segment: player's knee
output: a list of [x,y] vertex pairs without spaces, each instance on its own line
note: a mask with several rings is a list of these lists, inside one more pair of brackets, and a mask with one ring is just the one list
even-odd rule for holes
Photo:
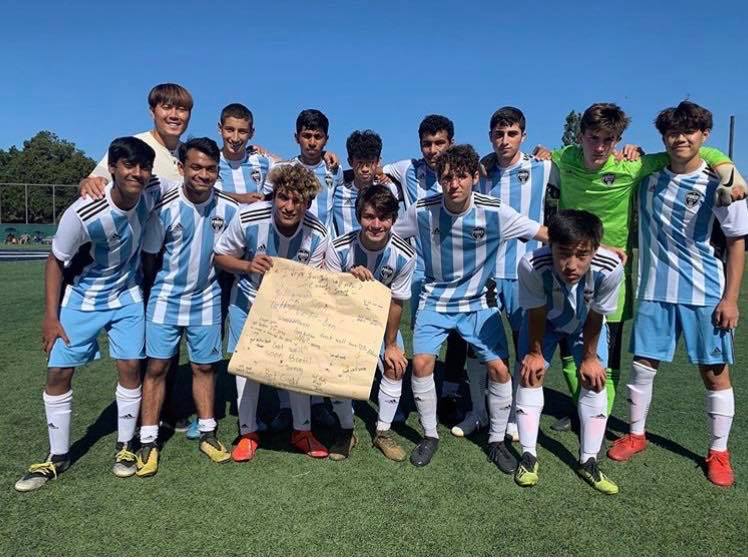
[[214,369],[212,364],[197,364],[193,363],[191,364],[193,375],[198,376],[212,376],[214,373]]
[[413,375],[416,377],[426,377],[432,374],[434,369],[435,360],[434,356],[426,354],[416,354],[413,359]]
[[159,380],[163,379],[167,375],[171,362],[169,359],[163,360],[164,359],[149,358],[146,370],[146,377],[149,378]]
[[507,364],[502,360],[496,360],[487,363],[487,370],[489,378],[491,381],[499,383],[508,383],[511,379],[511,375]]
[[45,387],[45,392],[51,396],[57,396],[66,393],[71,389],[72,377],[74,372],[74,368],[48,368],[47,381]]
[[700,366],[700,372],[706,389],[712,391],[728,389],[731,387],[731,383],[729,373],[729,367],[725,364],[717,364],[719,365]]
[[393,381],[397,381],[403,378],[403,373],[398,373],[394,368],[386,367],[383,372],[383,376]]

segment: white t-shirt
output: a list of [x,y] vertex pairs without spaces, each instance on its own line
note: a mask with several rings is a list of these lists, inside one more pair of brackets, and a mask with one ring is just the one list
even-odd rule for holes
[[[153,135],[151,131],[142,132],[133,136],[142,140],[154,149],[155,153],[155,158],[152,173],[162,179],[179,182],[183,179],[178,170],[178,159],[177,154],[180,142],[173,152],[169,150],[163,145],[159,143]],[[89,176],[99,176],[111,180],[111,174],[108,168],[108,152],[107,152]]]

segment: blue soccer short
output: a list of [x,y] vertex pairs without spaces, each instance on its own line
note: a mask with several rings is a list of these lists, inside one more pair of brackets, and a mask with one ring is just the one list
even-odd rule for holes
[[414,329],[416,317],[420,300],[420,295],[424,282],[424,278],[423,271],[415,270],[411,282],[411,289],[410,310],[411,318],[410,325],[412,330]]
[[232,354],[235,350],[239,340],[246,320],[248,316],[248,310],[245,310],[232,303],[229,307],[228,313],[229,319],[227,352]]
[[148,357],[166,360],[171,358],[177,354],[182,334],[185,334],[190,361],[196,364],[211,364],[222,360],[221,335],[221,328],[220,324],[203,326],[181,326],[166,324],[159,324],[147,320],[146,325],[146,353]]
[[662,361],[672,362],[679,337],[683,335],[688,357],[690,363],[699,365],[730,364],[734,363],[734,348],[732,331],[720,329],[715,326],[712,318],[714,306],[699,306],[640,300],[635,317],[631,342],[631,352],[636,356]]
[[[551,323],[546,322],[545,331],[542,344],[542,351],[546,364],[546,368],[550,367],[551,361],[560,340],[566,339],[577,366],[581,363],[583,352],[583,334],[581,328],[573,334],[556,331]],[[528,352],[529,346],[529,325],[526,313],[519,331],[518,348],[518,358],[517,362],[521,364],[524,357]],[[598,339],[597,350],[597,357],[605,368],[608,363],[608,331],[607,324],[604,324]]]
[[512,331],[517,332],[520,330],[522,323],[523,311],[519,304],[518,289],[518,279],[509,279],[495,278],[496,285],[497,297],[506,316]]
[[484,362],[508,358],[508,348],[498,309],[494,308],[488,308],[469,312],[456,312],[452,313],[438,312],[428,309],[420,309],[416,317],[413,338],[414,354],[429,354],[436,355],[450,331],[456,330],[464,341],[472,346],[478,359]]
[[62,339],[57,339],[49,356],[48,367],[58,367],[62,368],[82,366],[100,357],[97,338],[102,329],[107,332],[110,358],[128,360],[145,358],[144,348],[145,328],[144,307],[142,302],[136,302],[115,309],[96,311],[83,311],[61,307],[59,320],[69,339],[70,345],[66,345]]

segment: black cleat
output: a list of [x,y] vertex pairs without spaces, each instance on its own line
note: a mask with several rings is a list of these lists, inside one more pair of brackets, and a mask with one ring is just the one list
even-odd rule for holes
[[516,458],[511,452],[504,441],[500,441],[498,442],[493,442],[488,444],[487,452],[488,460],[492,462],[505,474],[511,474],[515,472],[518,462]]
[[439,439],[431,437],[425,436],[412,451],[410,457],[410,461],[414,466],[421,467],[428,465],[432,459],[438,447]]

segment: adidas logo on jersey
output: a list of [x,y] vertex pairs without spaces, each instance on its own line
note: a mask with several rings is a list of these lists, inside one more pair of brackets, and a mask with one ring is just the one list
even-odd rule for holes
[[602,182],[606,185],[610,186],[614,183],[615,179],[615,175],[611,173],[610,174],[606,174],[601,177]]
[[518,172],[517,176],[519,180],[522,184],[526,183],[529,179],[530,175],[529,171],[525,169],[523,169]]
[[440,230],[438,226],[437,226],[433,229],[432,234],[432,236],[436,236],[435,237],[440,235]]
[[486,233],[486,232],[485,228],[481,227],[474,227],[472,231],[472,237],[477,241],[484,238]]
[[685,203],[688,208],[694,208],[701,199],[701,194],[697,191],[691,191],[686,194]]
[[256,253],[265,253],[266,251],[266,245],[264,244],[262,244],[257,248]]
[[219,232],[223,229],[225,224],[225,220],[222,217],[218,216],[214,216],[211,220],[211,226],[214,232],[218,233]]
[[310,257],[310,252],[306,249],[303,249],[303,248],[298,251],[297,256],[298,261],[305,264],[309,261]]
[[386,265],[381,268],[380,272],[381,282],[387,286],[391,285],[394,275],[394,269],[388,265]]

